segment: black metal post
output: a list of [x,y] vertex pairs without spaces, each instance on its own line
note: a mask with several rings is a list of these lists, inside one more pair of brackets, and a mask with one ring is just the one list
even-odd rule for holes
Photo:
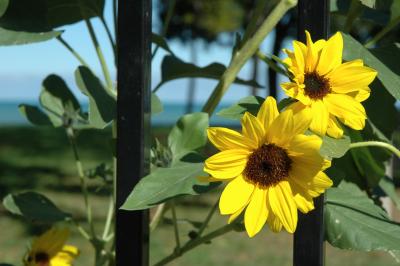
[[[314,210],[306,215],[299,213],[299,220],[297,229],[294,235],[293,262],[293,266],[320,266],[324,265],[324,219],[323,214],[324,194],[314,200],[315,210]],[[328,37],[329,21],[329,0],[299,0],[298,7],[298,40],[305,42],[305,30],[309,31],[314,40],[320,39]]]
[[116,266],[148,266],[149,246],[148,211],[127,212],[119,209],[139,179],[148,173],[149,165],[148,133],[150,113],[151,41],[151,0],[136,0],[132,1],[118,1],[118,105],[117,134],[117,165],[116,198],[117,211],[116,222]]

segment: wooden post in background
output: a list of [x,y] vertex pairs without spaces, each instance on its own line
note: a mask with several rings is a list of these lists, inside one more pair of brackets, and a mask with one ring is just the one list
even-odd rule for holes
[[[293,256],[293,266],[320,266],[324,265],[324,219],[323,215],[324,201],[324,195],[322,195],[315,199],[314,198],[315,208],[316,209],[305,215],[299,212],[299,220],[297,229],[294,235]],[[305,30],[309,31],[314,41],[324,38],[325,40],[328,36],[329,22],[329,0],[299,0],[298,7],[298,40],[305,42]]]
[[117,147],[117,165],[116,198],[117,215],[116,220],[116,266],[149,266],[149,244],[148,211],[141,211],[127,212],[119,209],[139,179],[148,173],[149,167],[149,145],[148,140],[150,125],[150,89],[151,67],[151,0],[135,0],[131,1],[118,1],[118,34],[117,38],[118,50],[118,76],[117,80],[118,90]]

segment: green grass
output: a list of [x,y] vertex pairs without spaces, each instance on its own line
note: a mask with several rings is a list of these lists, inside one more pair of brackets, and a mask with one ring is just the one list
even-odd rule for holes
[[[73,213],[74,217],[83,221],[85,217],[82,198],[79,192],[79,181],[77,177],[72,154],[66,137],[63,130],[28,128],[0,128],[0,197],[3,198],[7,193],[28,190],[34,190],[43,193],[56,203],[63,210]],[[274,234],[265,229],[252,239],[248,238],[244,232],[233,232],[212,241],[211,245],[203,245],[180,258],[169,265],[192,265],[196,266],[223,265],[237,266],[250,265],[268,265],[275,266],[292,265],[292,235],[286,233]],[[0,262],[6,262],[21,266],[21,258],[25,251],[27,244],[32,237],[44,229],[44,225],[32,225],[22,219],[8,214],[0,204]],[[85,169],[91,168],[102,162],[110,163],[111,155],[109,132],[99,131],[85,131],[79,137],[78,142]],[[326,264],[330,266],[357,265],[385,266],[396,265],[395,261],[388,254],[381,252],[364,253],[360,252],[338,250],[326,243]],[[208,214],[208,209],[218,197],[218,190],[213,193],[197,197],[185,197],[178,200],[177,214],[179,218],[185,218],[196,221],[201,221]],[[155,262],[172,252],[175,244],[172,226],[163,222],[151,235],[150,252],[151,262]],[[107,210],[107,199],[104,192],[95,192],[96,181],[90,181],[93,200],[96,229],[100,232],[102,228]],[[74,231],[69,242],[81,248],[81,255],[75,265],[91,266],[93,262],[93,251],[90,245]],[[189,224],[181,222],[179,224],[181,243],[188,240],[187,234],[193,229]],[[208,230],[225,224],[227,218],[215,213]],[[165,129],[153,130],[161,139],[165,139]],[[168,210],[166,217],[171,215]]]

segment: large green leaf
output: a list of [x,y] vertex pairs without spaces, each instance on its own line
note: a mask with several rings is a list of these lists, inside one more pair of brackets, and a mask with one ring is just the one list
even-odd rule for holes
[[54,126],[58,127],[67,124],[72,124],[74,120],[77,120],[80,113],[80,104],[70,90],[64,80],[60,77],[56,75],[49,75],[43,82],[42,86],[42,90],[39,98],[41,106],[47,111],[48,115]]
[[152,43],[153,43],[162,48],[166,51],[170,53],[172,55],[174,55],[173,51],[170,48],[165,38],[157,34],[153,33],[152,34]]
[[4,207],[9,211],[14,214],[22,216],[27,219],[33,222],[37,222],[52,223],[69,219],[71,215],[62,211],[56,206],[46,197],[38,193],[34,192],[22,192],[24,193],[10,194],[4,198],[3,203]]
[[82,92],[89,98],[89,121],[92,126],[98,128],[103,128],[116,117],[116,102],[115,98],[111,96],[103,86],[100,80],[86,67],[80,66],[75,72],[75,77],[77,85]]
[[46,41],[56,37],[60,35],[62,33],[59,31],[54,31],[35,33],[23,31],[16,31],[5,29],[0,27],[0,46],[22,45],[25,44],[40,42]]
[[332,158],[338,158],[342,157],[346,153],[349,148],[350,143],[350,139],[348,136],[344,136],[344,137],[340,139],[336,139],[326,136],[323,137],[323,142],[320,148],[320,154],[325,157]]
[[366,251],[379,250],[385,251],[400,250],[400,225],[390,220],[384,210],[373,203],[373,201],[354,184],[342,182],[339,187],[330,189],[326,192],[325,215],[325,235],[328,242],[334,246],[343,249]]
[[198,155],[192,153],[185,156],[179,161],[175,162],[170,168],[158,168],[150,174],[140,180],[140,181],[135,187],[121,208],[127,210],[137,210],[150,208],[169,199],[184,195],[197,195],[205,192],[215,187],[218,183],[212,183],[208,185],[199,182],[196,177],[200,176],[204,176],[202,158]]
[[223,109],[216,114],[219,116],[225,118],[236,120],[240,120],[244,114],[245,112],[249,112],[254,115],[257,115],[257,113],[260,107],[264,101],[264,98],[257,96],[249,96],[244,98],[243,98],[236,103],[231,106],[227,108]]
[[[163,60],[161,67],[161,82],[157,85],[155,89],[159,88],[161,86],[166,82],[178,79],[185,78],[206,78],[219,80],[225,71],[226,67],[219,63],[213,63],[204,67],[199,67],[193,64],[185,62],[176,57],[170,55],[166,55]],[[238,84],[259,87],[263,87],[254,80],[248,80],[248,81],[238,78],[233,82]]]
[[344,40],[344,48],[343,57],[346,61],[358,59],[364,59],[365,64],[373,68],[378,71],[378,78],[384,86],[396,99],[400,100],[400,92],[399,88],[400,80],[400,76],[395,73],[361,44],[356,40],[348,34],[342,33]]
[[207,135],[206,130],[209,124],[208,114],[204,113],[191,113],[193,114],[188,114],[181,117],[171,131],[168,137],[168,144],[173,154],[173,159],[179,158],[183,155],[202,147],[207,143]]
[[157,114],[163,112],[163,106],[161,101],[158,96],[154,93],[152,93],[151,96],[151,113],[152,115]]
[[45,113],[37,107],[35,106],[25,104],[21,104],[20,106],[19,104],[19,110],[22,115],[26,117],[28,121],[34,125],[41,126],[49,126],[53,125],[47,114]]
[[[89,18],[103,15],[105,0],[37,0],[33,1],[29,0],[14,0],[9,2],[8,8],[4,14],[0,19],[0,27],[11,30],[33,32],[39,32],[48,31],[58,27],[81,21],[86,17]],[[0,0],[0,5],[5,3],[6,0]]]

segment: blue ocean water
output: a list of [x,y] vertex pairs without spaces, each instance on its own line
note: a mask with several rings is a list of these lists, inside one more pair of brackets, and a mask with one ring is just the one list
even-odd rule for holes
[[[28,121],[21,115],[18,109],[18,105],[22,102],[0,102],[0,126],[9,126],[26,125],[30,125]],[[186,109],[186,105],[182,104],[174,103],[168,103],[164,105],[164,112],[157,114],[152,117],[152,124],[155,126],[167,126],[175,124],[178,119],[185,113]],[[226,119],[214,115],[211,119],[210,123],[213,125],[230,125],[235,126],[239,125],[239,122],[234,120]],[[193,106],[194,111],[200,111],[202,106],[197,104]],[[221,109],[228,107],[230,105],[223,105],[217,108],[217,112]],[[83,109],[87,111],[87,104],[82,104]],[[23,103],[29,104],[36,105],[36,103],[28,102]]]

